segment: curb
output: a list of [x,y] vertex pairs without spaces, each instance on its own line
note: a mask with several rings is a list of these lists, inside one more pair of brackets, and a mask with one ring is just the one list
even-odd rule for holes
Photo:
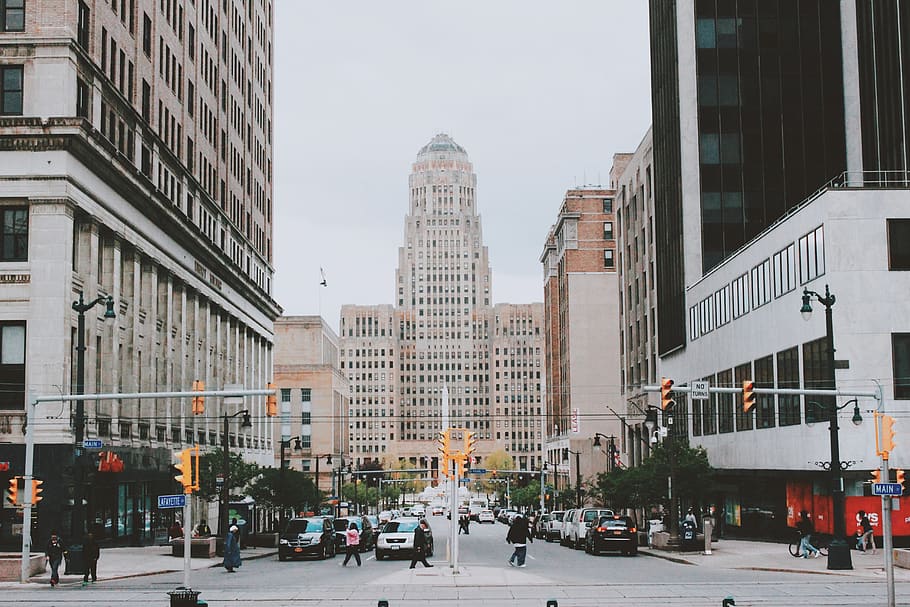
[[684,564],[688,565],[697,566],[697,563],[685,559],[681,557],[677,557],[649,550],[645,551],[639,550],[638,554],[661,559],[680,564]]

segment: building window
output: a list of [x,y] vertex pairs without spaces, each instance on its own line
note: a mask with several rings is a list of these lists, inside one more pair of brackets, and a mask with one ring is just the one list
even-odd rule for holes
[[301,415],[301,421],[302,425],[309,425],[312,423],[311,418],[311,412],[309,411],[303,411]]
[[604,249],[604,268],[614,268],[614,249]]
[[[720,433],[729,433],[734,431],[734,394],[717,394],[718,410],[718,429]],[[720,387],[734,387],[732,379],[733,375],[732,370],[728,369],[717,374],[717,385]]]
[[22,66],[6,66],[0,68],[0,115],[23,115],[23,70]]
[[149,15],[145,12],[143,20],[143,51],[147,57],[151,57],[152,47],[152,23]]
[[[808,389],[833,389],[830,378],[832,372],[828,369],[827,346],[827,338],[823,337],[816,340],[803,344],[803,369],[804,387]],[[812,423],[828,419],[827,407],[835,405],[834,397],[824,396],[807,396],[805,403],[805,423]]]
[[749,278],[748,274],[743,274],[732,282],[733,318],[735,319],[749,312],[750,308],[750,301]]
[[608,214],[613,213],[613,198],[604,198],[602,202],[603,206],[603,213]]
[[301,400],[304,402],[310,402],[311,400],[311,389],[309,388],[301,388]]
[[77,94],[76,113],[78,117],[90,118],[90,89],[86,82],[79,78],[77,78]]
[[312,447],[311,440],[311,434],[302,434],[300,438],[301,446],[302,449],[308,449]]
[[26,261],[28,256],[28,209],[20,207],[6,208],[2,210],[2,227],[0,249],[0,261]]
[[889,270],[896,271],[903,271],[910,270],[910,219],[888,219],[887,221],[889,264]]
[[290,402],[291,398],[291,389],[289,388],[281,388],[281,402]]
[[[799,370],[798,349],[794,347],[777,353],[777,387],[782,388],[799,388]],[[778,395],[778,418],[780,426],[795,425],[801,422],[800,406],[800,397],[796,395]]]
[[603,240],[614,240],[613,229],[613,222],[603,222]]
[[87,51],[89,50],[90,29],[90,8],[81,0],[80,1],[78,6],[77,27],[77,42],[83,49]]
[[769,302],[771,297],[770,282],[770,260],[766,259],[764,262],[752,268],[751,273],[751,296],[753,310]]
[[[756,397],[756,428],[770,428],[775,426],[775,395],[771,394],[757,394]],[[774,388],[774,377],[773,356],[768,356],[755,361],[755,386],[762,388]]]
[[26,323],[20,321],[0,322],[0,383],[5,387],[0,393],[0,409],[25,409],[25,355]]
[[824,274],[825,273],[824,246],[824,240],[823,225],[819,227],[800,238],[798,242],[800,270],[800,284],[804,284]]
[[19,32],[24,31],[24,0],[0,0],[0,31],[11,32]]
[[795,288],[795,246],[791,243],[788,247],[774,254],[772,262],[774,293],[774,297],[777,298],[791,291]]
[[894,387],[894,399],[910,399],[910,333],[892,334],[893,365]]

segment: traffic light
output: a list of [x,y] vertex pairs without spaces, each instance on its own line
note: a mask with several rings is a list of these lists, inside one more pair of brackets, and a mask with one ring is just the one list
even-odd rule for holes
[[755,405],[754,381],[750,380],[745,380],[742,384],[743,412],[748,414]]
[[32,479],[31,484],[32,482],[32,504],[35,505],[44,498],[39,494],[44,490],[40,486],[45,482],[42,480]]
[[[186,449],[177,454],[178,462],[175,466],[180,473],[174,478],[183,485],[185,494],[189,494],[199,488],[199,457],[198,459],[199,446]],[[194,458],[195,460],[195,471],[194,468]]]
[[886,415],[881,415],[881,448],[878,453],[885,460],[889,459],[890,452],[894,450],[895,446],[894,439],[895,434],[894,425],[895,421],[893,417]]
[[674,383],[672,379],[666,378],[661,378],[661,409],[665,411],[671,408],[675,405],[675,401],[670,396]]
[[879,470],[874,470],[871,472],[872,482],[875,483],[880,483],[881,481],[881,471]]
[[472,431],[464,431],[464,454],[467,456],[471,456],[476,449],[476,445],[477,441],[476,433]]
[[[193,415],[199,415],[204,414],[204,396],[192,396],[192,411]],[[204,382],[200,380],[193,380],[192,390],[195,392],[199,392],[204,391],[205,387]]]
[[440,455],[439,467],[443,474],[447,478],[452,478],[451,461],[452,456],[451,447],[451,435],[449,430],[440,431],[437,436],[437,450]]
[[905,481],[905,471],[902,469],[896,469],[895,471],[896,475],[895,482],[899,484],[904,485]]
[[10,506],[16,507],[20,505],[18,492],[19,488],[19,483],[20,477],[14,477],[9,480],[9,485],[6,494],[6,500]]
[[273,417],[277,416],[278,412],[277,407],[277,400],[276,387],[274,383],[269,383],[267,386],[268,389],[274,391],[266,396],[266,405],[267,409],[266,413],[268,417]]
[[468,456],[462,453],[457,453],[454,457],[456,463],[457,469],[457,478],[464,478],[466,475],[466,470],[468,467]]

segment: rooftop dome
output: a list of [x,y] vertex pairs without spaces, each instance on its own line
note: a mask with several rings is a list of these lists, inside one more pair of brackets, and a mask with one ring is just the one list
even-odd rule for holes
[[439,133],[431,141],[420,149],[418,155],[434,152],[456,152],[466,154],[465,149],[453,141],[454,140],[445,133]]

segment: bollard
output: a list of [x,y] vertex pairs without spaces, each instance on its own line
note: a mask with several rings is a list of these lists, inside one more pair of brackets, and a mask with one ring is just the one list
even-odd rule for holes
[[728,607],[733,606],[735,607],[735,600],[732,596],[728,596],[723,599],[722,603],[722,607]]
[[556,599],[549,599],[548,601],[547,599],[546,607],[558,607],[558,603]]
[[705,548],[704,555],[711,555],[711,540],[713,532],[714,521],[713,517],[705,516],[703,519],[703,526],[705,542]]
[[389,603],[388,600],[384,599],[379,599],[377,607],[389,607]]

